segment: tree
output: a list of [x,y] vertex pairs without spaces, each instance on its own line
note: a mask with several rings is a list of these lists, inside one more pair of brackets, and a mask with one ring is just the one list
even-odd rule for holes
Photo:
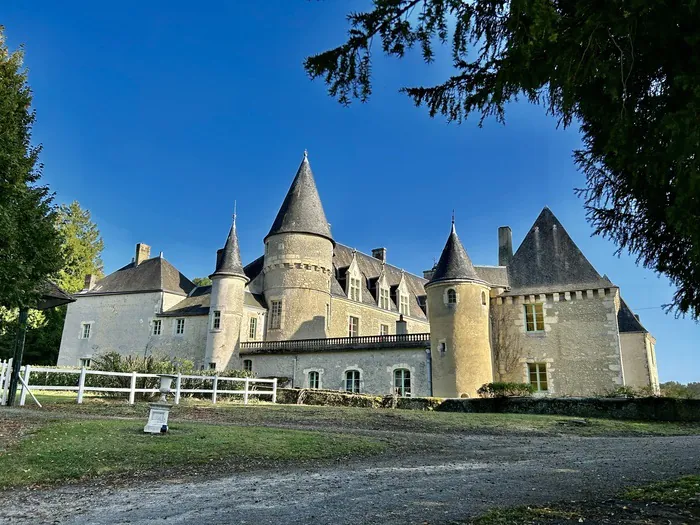
[[461,122],[473,113],[505,122],[505,105],[519,97],[541,105],[563,125],[580,124],[584,147],[573,154],[576,164],[586,177],[588,186],[579,190],[595,233],[614,240],[619,252],[628,251],[642,264],[668,276],[677,289],[670,307],[697,320],[700,315],[700,21],[700,6],[695,2],[600,1],[586,0],[375,0],[372,11],[349,14],[350,29],[345,44],[306,59],[304,66],[311,78],[324,78],[331,96],[348,105],[352,99],[367,101],[371,93],[371,51],[375,38],[383,53],[400,58],[417,45],[428,64],[435,59],[435,44],[450,44],[453,74],[441,84],[429,87],[407,87],[400,89],[418,106],[426,106],[431,117],[441,113],[447,120]]
[[520,332],[514,329],[513,317],[508,314],[512,311],[507,306],[503,305],[491,309],[492,348],[495,371],[500,382],[507,381],[519,380],[519,377],[512,377],[518,366],[523,355],[522,341]]
[[32,95],[27,79],[27,73],[23,66],[23,54],[21,50],[10,52],[4,40],[4,28],[0,27],[0,294],[0,305],[10,308],[33,305],[37,297],[37,285],[58,271],[62,264],[59,237],[54,227],[55,211],[52,201],[53,197],[48,188],[39,184],[42,166],[38,161],[41,146],[31,146],[31,132],[36,113],[31,109]]
[[211,278],[207,277],[197,277],[192,280],[192,282],[197,286],[208,286],[212,284]]

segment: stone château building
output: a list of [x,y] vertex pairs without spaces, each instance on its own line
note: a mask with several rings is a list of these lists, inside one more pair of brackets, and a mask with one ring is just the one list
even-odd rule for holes
[[498,266],[474,266],[456,232],[454,223],[438,263],[421,278],[388,263],[386,249],[380,248],[367,255],[336,242],[331,233],[306,155],[264,242],[264,255],[245,266],[241,263],[235,217],[224,247],[218,251],[211,286],[196,286],[161,256],[150,258],[150,247],[138,243],[133,262],[98,281],[87,275],[84,288],[68,308],[58,361],[59,365],[87,364],[94,355],[109,351],[141,355],[159,353],[191,360],[203,368],[245,368],[261,376],[287,377],[294,387],[334,389],[368,393],[450,397],[475,395],[481,385],[495,380],[530,382],[542,395],[588,395],[606,392],[623,385],[659,389],[653,338],[621,298],[619,288],[595,270],[548,207],[543,210],[514,254],[510,227],[499,228]]

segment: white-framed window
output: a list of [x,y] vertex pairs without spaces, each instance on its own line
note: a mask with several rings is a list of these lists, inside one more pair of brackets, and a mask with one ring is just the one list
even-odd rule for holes
[[360,393],[360,371],[353,369],[345,371],[345,391],[351,393]]
[[313,389],[319,389],[320,387],[320,373],[317,371],[310,371],[308,374],[308,388]]
[[546,363],[528,363],[529,382],[534,387],[537,392],[544,392],[548,391],[548,381],[546,367]]
[[217,330],[221,329],[221,311],[215,310],[212,315],[212,330]]
[[185,318],[178,318],[176,319],[175,330],[175,334],[178,335],[183,335],[185,332]]
[[530,303],[524,305],[526,332],[540,332],[545,330],[543,303]]
[[282,306],[282,300],[272,300],[270,310],[270,329],[277,329],[281,328]]
[[330,329],[331,319],[331,308],[329,303],[327,303],[326,306],[326,314],[325,323],[326,329]]
[[349,316],[348,331],[348,337],[357,337],[359,334],[359,325],[360,321],[359,317]]
[[383,336],[389,335],[389,325],[385,324],[380,324],[380,335]]
[[383,309],[390,310],[390,293],[389,289],[385,288],[380,288],[379,303],[379,307]]
[[244,359],[243,362],[243,369],[248,372],[252,372],[252,360],[250,359]]
[[80,366],[81,367],[89,368],[91,364],[91,359],[89,358],[79,358]]
[[411,383],[410,370],[403,368],[399,368],[394,370],[394,393],[399,396],[404,397],[411,397]]
[[400,297],[399,302],[400,300],[399,309],[399,313],[405,315],[409,315],[409,299],[408,295],[402,294],[400,294]]
[[451,288],[447,290],[446,295],[446,299],[447,304],[456,304],[457,302],[457,294],[455,290],[456,289]]
[[162,331],[162,320],[158,319],[152,321],[152,335],[157,336],[161,335]]
[[438,342],[438,351],[440,355],[445,355],[447,348],[446,341],[444,340],[442,340]]
[[91,329],[92,323],[87,323],[87,322],[81,324],[81,329],[79,337],[81,339],[89,339],[91,334]]
[[249,339],[252,341],[256,339],[257,337],[257,316],[251,316],[249,322]]
[[482,305],[485,306],[487,305],[487,299],[486,292],[482,291],[481,293]]
[[349,279],[349,295],[350,299],[358,302],[361,300],[360,289],[361,291],[360,284],[360,279],[352,276]]

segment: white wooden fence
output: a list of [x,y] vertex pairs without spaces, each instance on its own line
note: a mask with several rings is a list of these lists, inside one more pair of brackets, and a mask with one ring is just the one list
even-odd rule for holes
[[6,405],[9,394],[9,390],[10,380],[12,371],[12,367],[13,359],[7,360],[0,360],[0,406]]
[[[77,403],[82,403],[85,392],[119,392],[128,393],[130,404],[134,404],[136,393],[160,393],[158,388],[136,388],[138,378],[159,378],[157,374],[146,374],[134,372],[128,373],[93,370],[83,367],[79,369],[63,369],[36,367],[26,364],[21,370],[21,376],[24,380],[24,385],[21,385],[20,406],[25,404],[28,390],[35,391],[39,390],[48,391],[77,391]],[[212,403],[216,403],[219,396],[236,394],[243,396],[243,403],[248,404],[249,396],[270,396],[272,404],[276,402],[277,392],[277,379],[238,378],[217,376],[207,376],[185,375],[178,373],[175,377],[171,393],[174,397],[174,403],[179,404],[181,396],[185,394],[210,394]],[[30,383],[30,376],[32,372],[52,374],[72,374],[77,375],[75,386],[42,385],[35,383]],[[89,375],[126,377],[130,378],[130,388],[85,386],[85,378]],[[190,389],[182,388],[183,379],[193,379],[211,381],[212,385],[211,389]],[[228,382],[241,383],[243,388],[235,390],[219,389],[220,382]],[[268,389],[259,389],[257,385],[269,385]]]

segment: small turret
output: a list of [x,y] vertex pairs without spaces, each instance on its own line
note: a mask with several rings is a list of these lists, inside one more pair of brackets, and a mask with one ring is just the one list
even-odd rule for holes
[[432,379],[434,396],[445,397],[476,396],[476,390],[485,383],[491,382],[493,377],[489,330],[489,287],[478,275],[456,232],[453,218],[451,232],[430,280],[425,286],[428,298],[428,312],[431,329]]
[[224,248],[218,251],[215,271],[211,274],[212,284],[207,341],[205,357],[206,363],[209,367],[219,370],[239,367],[238,361],[240,338],[240,327],[243,314],[245,285],[248,281],[242,266],[236,228],[236,215],[234,211],[233,221]]

